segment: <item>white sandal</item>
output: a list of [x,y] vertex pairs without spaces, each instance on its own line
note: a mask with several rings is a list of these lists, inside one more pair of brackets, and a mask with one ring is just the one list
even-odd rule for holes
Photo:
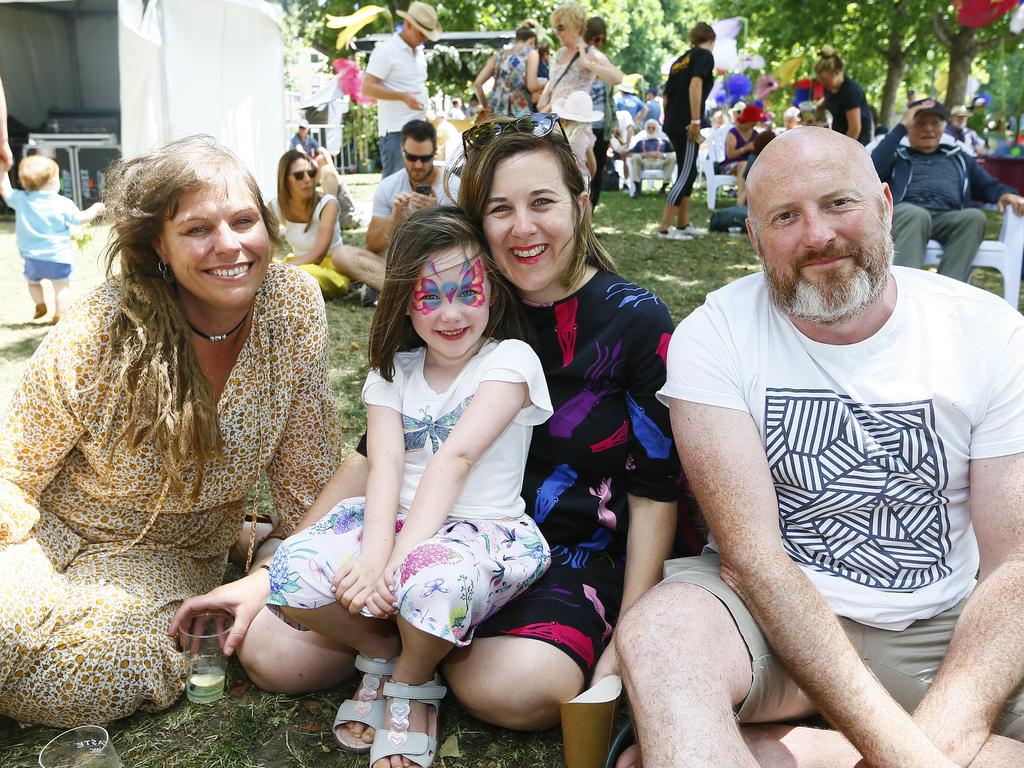
[[[440,684],[440,677],[435,674],[434,679],[428,683],[413,685],[391,681],[384,684],[383,692],[386,699],[391,699],[390,712],[390,729],[383,726],[377,729],[370,753],[370,766],[374,765],[378,760],[395,755],[403,757],[424,768],[431,767],[437,752],[439,713],[440,704],[447,691],[446,687]],[[411,712],[410,701],[417,701],[428,705],[427,732],[408,731]]]
[[364,673],[360,685],[353,698],[345,700],[339,708],[333,726],[333,731],[336,742],[343,749],[354,752],[368,752],[372,745],[362,741],[350,741],[349,732],[344,726],[351,722],[358,722],[376,730],[380,729],[384,724],[386,701],[379,696],[383,679],[391,675],[394,659],[389,660],[372,658],[357,654],[354,668]]

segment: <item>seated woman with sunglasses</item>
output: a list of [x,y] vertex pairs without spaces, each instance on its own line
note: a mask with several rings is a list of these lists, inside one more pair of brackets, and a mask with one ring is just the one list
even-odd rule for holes
[[279,219],[293,254],[288,260],[292,265],[302,267],[316,278],[325,295],[339,295],[347,292],[349,279],[361,282],[372,289],[372,293],[364,293],[364,303],[372,303],[383,282],[384,264],[381,258],[367,250],[343,244],[339,216],[339,202],[333,194],[320,194],[317,189],[318,172],[325,186],[330,186],[328,175],[337,173],[330,164],[325,164],[318,170],[307,154],[298,150],[290,150],[281,157],[278,167],[277,188],[278,196],[268,204]]

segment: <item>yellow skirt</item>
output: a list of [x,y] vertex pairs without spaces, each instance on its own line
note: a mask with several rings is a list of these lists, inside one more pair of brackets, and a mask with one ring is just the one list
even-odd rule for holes
[[[350,286],[349,278],[336,270],[332,262],[330,251],[329,251],[319,263],[298,265],[298,267],[312,276],[318,283],[325,298],[339,297],[347,294]],[[294,260],[295,255],[290,253],[280,260],[284,263],[289,263]]]

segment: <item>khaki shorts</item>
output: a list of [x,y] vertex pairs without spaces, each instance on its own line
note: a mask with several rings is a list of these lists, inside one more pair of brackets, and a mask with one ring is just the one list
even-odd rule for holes
[[[747,647],[752,667],[751,689],[736,711],[739,721],[745,723],[766,723],[802,719],[817,714],[816,708],[775,658],[757,623],[741,599],[720,577],[720,556],[710,553],[697,557],[683,558],[667,561],[664,566],[665,582],[694,584],[710,592],[722,602],[731,615]],[[911,713],[924,696],[940,665],[966,599],[952,608],[928,620],[918,620],[901,632],[873,628],[842,617],[838,619],[851,642],[866,665],[901,706]],[[994,732],[1024,742],[1024,685],[1011,696]]]

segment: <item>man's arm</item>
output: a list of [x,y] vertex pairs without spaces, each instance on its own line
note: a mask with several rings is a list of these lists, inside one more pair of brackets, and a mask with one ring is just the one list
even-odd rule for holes
[[873,768],[952,765],[915,725],[909,715],[890,697],[861,661],[823,597],[786,553],[779,534],[777,497],[760,436],[749,413],[672,399],[670,409],[674,434],[686,474],[722,555],[722,576],[749,608],[781,662],[823,713],[851,741]]
[[1003,183],[984,170],[973,158],[963,153],[963,159],[966,164],[972,197],[983,202],[997,205],[1001,213],[1007,205],[1011,205],[1018,214],[1024,213],[1024,201],[1012,187]]
[[417,94],[398,91],[384,85],[382,80],[374,75],[364,74],[362,85],[362,94],[378,100],[392,100],[401,101],[407,105],[410,109],[419,110],[423,108],[423,104],[419,100]]
[[385,252],[390,242],[391,234],[394,224],[393,217],[384,218],[375,216],[371,218],[367,231],[366,238],[366,243],[367,249],[381,255]]
[[7,110],[4,90],[2,80],[0,80],[0,172],[5,174],[14,166],[14,160],[12,151],[9,142],[7,124]]
[[1008,698],[1024,676],[1024,614],[1021,610],[1021,597],[1024,591],[1024,455],[1014,455],[970,462],[970,510],[981,558],[980,582],[968,600],[956,626],[946,656],[934,682],[913,716],[926,735],[959,765],[968,765],[985,743]]

